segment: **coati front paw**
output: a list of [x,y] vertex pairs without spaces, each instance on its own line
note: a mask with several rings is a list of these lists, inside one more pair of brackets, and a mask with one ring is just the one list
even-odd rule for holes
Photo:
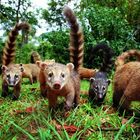
[[17,97],[13,95],[12,98],[12,100],[15,100],[13,101],[18,100],[19,97]]
[[64,106],[64,110],[66,111],[70,111],[71,107],[66,104]]

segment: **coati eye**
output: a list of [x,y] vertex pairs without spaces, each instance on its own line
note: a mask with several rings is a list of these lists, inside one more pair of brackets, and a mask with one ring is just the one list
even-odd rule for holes
[[6,78],[10,78],[10,74],[5,75],[8,77]]
[[66,77],[65,76],[65,74],[63,73],[61,73],[62,78]]
[[10,74],[9,74],[6,75],[8,80],[10,78]]
[[95,86],[95,89],[98,90],[98,86]]
[[15,73],[15,78],[16,78],[20,77],[16,74]]
[[53,73],[51,72],[47,74],[49,75],[47,76],[52,77],[53,75]]
[[102,89],[103,90],[107,89],[103,86]]

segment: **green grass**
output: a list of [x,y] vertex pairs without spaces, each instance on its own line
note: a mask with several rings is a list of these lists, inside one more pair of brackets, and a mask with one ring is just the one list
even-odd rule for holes
[[[111,109],[112,101],[112,86],[109,87],[107,95],[105,99],[105,103],[99,107],[93,106],[89,103],[87,99],[87,95],[81,95],[80,102],[79,106],[71,111],[67,117],[64,117],[64,115],[62,107],[54,112],[53,116],[48,109],[48,103],[47,99],[40,97],[39,89],[39,85],[38,83],[31,85],[28,82],[24,81],[22,87],[21,95],[18,101],[12,101],[10,96],[4,98],[0,97],[0,140],[52,140],[50,139],[59,140],[114,140],[112,139],[119,140],[126,140],[130,139],[131,140],[135,139],[136,140],[140,139],[140,128],[138,123],[134,123],[133,118],[134,117],[128,118],[127,117],[128,121],[124,124],[122,123],[123,117],[118,116],[118,113],[116,112],[109,113]],[[81,81],[81,91],[88,91],[89,84],[87,81]],[[69,132],[64,129],[65,125],[69,126],[70,125],[76,126],[77,130],[76,132]],[[30,112],[26,111],[26,109],[31,107],[35,108],[35,110]],[[58,131],[57,126],[62,124],[62,129]],[[58,102],[63,102],[60,98]],[[1,92],[1,87],[0,90]]]

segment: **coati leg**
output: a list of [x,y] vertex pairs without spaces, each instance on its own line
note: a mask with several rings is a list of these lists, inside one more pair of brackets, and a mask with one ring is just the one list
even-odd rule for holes
[[74,91],[71,91],[66,97],[66,101],[64,107],[65,110],[68,111],[72,108],[74,99]]
[[29,77],[29,80],[32,85],[33,83],[33,79],[31,74]]
[[37,81],[37,77],[33,77],[33,83],[36,83]]
[[77,107],[79,103],[80,97],[77,95],[75,95],[74,102],[74,107]]
[[131,100],[129,99],[124,95],[123,95],[119,103],[119,109],[118,107],[120,114],[124,114],[123,113],[125,110],[125,115],[132,114],[133,114],[133,112],[130,108],[129,110],[130,103],[131,105]]
[[119,103],[123,94],[123,91],[120,91],[114,90],[113,97],[113,107],[116,107],[116,109],[119,105]]
[[8,94],[8,85],[4,83],[2,83],[2,92],[1,96],[4,97],[6,97]]
[[40,93],[43,97],[47,97],[47,92],[46,83],[42,83],[41,85],[40,83]]
[[14,88],[13,100],[17,100],[18,99],[20,94],[21,86],[20,84],[17,84]]
[[50,94],[52,95],[48,94],[47,98],[48,96],[49,106],[50,109],[54,109],[56,107],[57,101],[57,96],[52,94]]

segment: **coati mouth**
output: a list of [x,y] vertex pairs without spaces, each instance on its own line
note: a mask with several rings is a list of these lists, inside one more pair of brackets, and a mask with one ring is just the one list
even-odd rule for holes
[[59,90],[61,87],[62,86],[58,83],[55,83],[53,86],[53,87],[55,90]]
[[14,84],[9,84],[9,87],[14,87]]

